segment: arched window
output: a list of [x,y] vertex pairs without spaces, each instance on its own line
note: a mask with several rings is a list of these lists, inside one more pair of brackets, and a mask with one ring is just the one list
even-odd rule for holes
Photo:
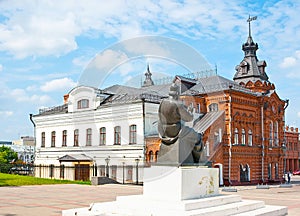
[[87,99],[82,99],[78,101],[77,104],[77,109],[80,109],[89,108],[89,100]]
[[99,131],[100,131],[100,145],[106,145],[106,128],[105,127],[101,127]]
[[137,142],[137,134],[136,127],[137,129],[136,125],[131,125],[129,129],[129,144],[136,144]]
[[218,104],[217,103],[213,103],[209,105],[209,110],[210,112],[214,111],[218,111]]
[[197,105],[197,113],[201,113],[201,106],[199,102]]
[[155,152],[154,162],[156,162],[158,157],[158,151]]
[[76,129],[74,131],[74,146],[79,146],[79,131],[80,130]]
[[42,132],[41,135],[41,147],[45,147],[45,132]]
[[214,147],[218,145],[219,141],[219,135],[216,131],[214,134]]
[[208,141],[206,141],[206,146],[205,144],[206,152],[206,156],[210,156],[210,146]]
[[116,126],[114,129],[114,145],[120,145],[121,143],[121,127],[120,126]]
[[235,128],[234,133],[234,144],[237,145],[239,141],[239,137],[238,130],[239,129]]
[[92,144],[92,130],[93,129],[89,128],[86,130],[86,146],[91,146]]
[[277,120],[274,124],[274,142],[275,146],[278,146],[279,142],[278,135],[278,124]]
[[57,132],[53,131],[51,133],[51,147],[55,147],[55,143],[56,133]]
[[241,144],[244,145],[246,144],[246,138],[245,129],[242,129],[242,140]]
[[253,144],[252,130],[250,129],[248,132],[248,146],[252,146]]
[[62,135],[62,146],[67,146],[67,130],[63,130]]
[[273,122],[271,121],[269,125],[269,147],[272,147],[273,145]]
[[149,161],[152,162],[153,162],[153,151],[150,151],[149,154]]

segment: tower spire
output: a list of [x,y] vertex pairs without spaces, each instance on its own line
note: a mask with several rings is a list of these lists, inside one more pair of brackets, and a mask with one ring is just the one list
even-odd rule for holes
[[257,19],[257,16],[251,17],[250,14],[248,19],[247,19],[249,31],[247,41],[242,45],[242,49],[244,52],[244,57],[240,64],[236,66],[236,72],[233,79],[240,84],[245,85],[250,81],[252,82],[250,83],[256,83],[257,81],[261,81],[259,83],[268,82],[268,77],[266,73],[265,72],[265,68],[267,65],[265,61],[259,61],[257,57],[256,52],[258,49],[258,44],[253,41],[251,33],[251,22]]
[[145,78],[146,76],[144,83],[143,82],[143,87],[151,86],[155,84],[154,83],[151,77],[152,75],[151,71],[150,73],[149,62],[147,65],[147,71],[145,73]]

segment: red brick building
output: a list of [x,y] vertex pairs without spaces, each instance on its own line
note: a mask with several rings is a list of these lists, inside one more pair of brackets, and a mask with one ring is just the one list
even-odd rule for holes
[[297,128],[286,126],[285,129],[286,145],[286,149],[284,157],[285,157],[284,166],[285,164],[285,170],[293,172],[293,171],[298,170],[300,169],[299,163],[300,153],[299,137],[299,133],[298,128]]
[[[249,32],[248,40],[241,46],[245,56],[237,67],[233,80],[230,80],[218,75],[193,79],[177,76],[173,80],[181,86],[181,98],[187,106],[192,106],[194,109],[194,113],[200,120],[193,126],[196,131],[204,133],[204,141],[206,148],[204,153],[207,158],[212,162],[214,167],[220,167],[220,184],[229,184],[233,185],[244,184],[271,183],[281,181],[285,170],[294,170],[299,168],[299,147],[298,130],[285,129],[285,110],[288,105],[288,101],[281,99],[278,95],[274,84],[270,82],[265,69],[267,65],[265,61],[259,61],[256,54],[258,48],[258,44],[254,42]],[[152,138],[147,142],[146,153],[146,158],[151,161],[157,159],[149,154],[156,155],[159,148],[159,140]]]

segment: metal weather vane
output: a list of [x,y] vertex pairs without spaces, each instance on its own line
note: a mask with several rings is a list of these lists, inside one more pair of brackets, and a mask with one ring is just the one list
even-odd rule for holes
[[253,21],[257,19],[257,16],[252,17],[251,18],[249,14],[249,19],[248,17],[247,21],[249,24],[249,37],[251,37],[251,29],[250,25],[251,21]]

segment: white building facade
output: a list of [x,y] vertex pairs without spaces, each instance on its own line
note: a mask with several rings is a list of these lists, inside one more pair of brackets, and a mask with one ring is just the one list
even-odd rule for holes
[[35,176],[46,178],[55,178],[75,180],[89,180],[93,176],[106,176],[119,182],[128,183],[137,183],[143,181],[143,166],[145,151],[145,138],[157,133],[155,122],[157,121],[157,113],[160,100],[167,95],[168,90],[168,86],[145,86],[141,88],[137,88],[115,85],[104,90],[100,90],[92,87],[84,86],[78,86],[71,90],[65,97],[65,104],[61,106],[40,110],[39,114],[32,116],[32,120],[35,126],[36,144],[35,167]]

